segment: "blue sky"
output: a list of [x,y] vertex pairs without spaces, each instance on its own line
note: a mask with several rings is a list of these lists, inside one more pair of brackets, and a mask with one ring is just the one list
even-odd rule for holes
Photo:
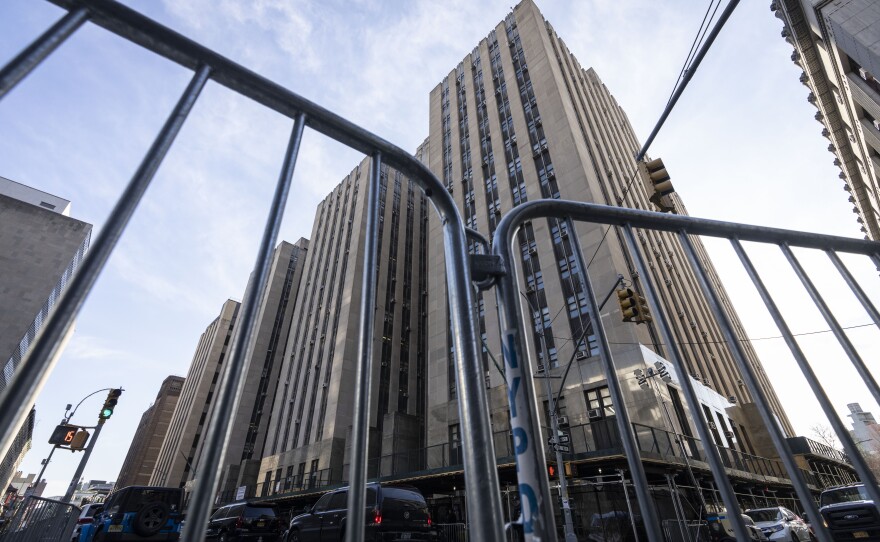
[[[199,336],[227,298],[242,297],[292,122],[209,82],[81,314],[74,337],[38,400],[34,447],[21,468],[34,473],[49,450],[46,438],[68,404],[101,387],[120,386],[127,388],[85,471],[85,479],[115,479],[139,419],[168,374],[185,375]],[[440,1],[127,0],[128,5],[412,151],[428,134],[428,93],[509,11],[511,2],[450,0]],[[650,154],[663,158],[692,215],[858,237],[859,229],[806,92],[767,1],[741,3],[654,144]],[[73,201],[72,216],[100,226],[192,74],[88,23],[0,103],[0,175]],[[584,66],[593,66],[628,114],[639,138],[646,137],[664,106],[708,2],[635,0],[544,1],[537,5]],[[361,158],[316,133],[307,131],[281,236],[290,241],[310,236],[314,207]],[[755,343],[797,430],[806,435],[811,424],[823,421],[779,339]],[[6,62],[64,13],[46,1],[5,0],[0,8],[0,62]],[[828,334],[803,339],[837,405],[855,401],[880,414],[867,393],[848,385],[857,378]],[[743,275],[729,272],[731,256],[725,245],[710,244],[752,338],[778,335],[749,290],[740,294]],[[826,329],[824,321],[809,308],[792,275],[781,272],[764,278],[784,297],[795,333]],[[821,285],[840,312],[843,326],[871,321],[842,291],[840,281],[829,272]],[[80,456],[59,452],[48,469],[49,495],[62,494]],[[98,396],[85,404],[72,422],[94,424],[101,401]],[[865,328],[850,332],[858,345],[876,346],[878,330]],[[871,293],[877,295],[877,273],[864,265],[855,269]],[[782,259],[769,253],[759,258],[762,269],[773,270]],[[831,265],[810,257],[810,264],[826,274]]]

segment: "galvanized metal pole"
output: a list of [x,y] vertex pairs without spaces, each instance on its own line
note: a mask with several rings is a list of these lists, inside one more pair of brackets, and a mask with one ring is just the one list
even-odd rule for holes
[[235,413],[239,405],[245,382],[244,378],[249,360],[247,353],[255,339],[258,320],[257,313],[267,286],[272,254],[276,243],[290,188],[306,120],[305,114],[296,116],[261,238],[252,274],[252,281],[241,306],[235,328],[231,351],[214,399],[215,411],[208,422],[203,448],[203,454],[198,466],[201,475],[197,477],[188,510],[188,526],[183,535],[184,542],[196,542],[203,539],[217,487],[223,470],[225,454],[232,432],[232,425],[235,421]]
[[10,90],[33,70],[87,20],[88,14],[87,9],[82,7],[69,12],[20,53],[11,61],[0,70],[0,100],[4,97]]
[[69,502],[75,492],[76,486],[86,466],[97,441],[99,435],[104,425],[105,421],[104,419],[99,419],[99,420],[94,433],[90,438],[89,443],[79,464],[77,469],[74,474],[62,501]]
[[361,542],[364,538],[367,469],[369,438],[369,414],[373,360],[373,341],[376,304],[376,288],[378,268],[378,222],[381,169],[381,154],[377,152],[372,155],[366,201],[366,215],[364,227],[364,247],[360,311],[358,354],[356,368],[354,406],[351,446],[352,456],[349,469],[348,517],[345,535],[346,542]]
[[638,246],[631,225],[627,223],[623,228],[625,241],[643,285],[649,306],[657,321],[662,340],[667,345],[670,361],[681,376],[680,383],[699,437],[703,443],[707,461],[714,477],[721,489],[722,498],[729,514],[733,517],[732,523],[737,539],[747,540],[750,536],[740,516],[740,508],[734,491],[726,472],[718,451],[712,442],[707,420],[701,414],[700,403],[681,354],[678,343],[674,340],[666,314],[659,304],[660,298],[650,274],[641,251]]
[[36,394],[49,375],[72,329],[73,321],[98,277],[185,120],[195,103],[211,72],[209,67],[201,66],[196,72],[124,191],[67,287],[44,323],[31,348],[16,368],[12,379],[0,394],[0,457],[5,456],[9,449],[36,398]]
[[524,341],[526,333],[517,302],[518,291],[516,273],[517,266],[513,265],[511,244],[516,231],[505,231],[503,218],[495,233],[493,252],[501,257],[509,271],[496,281],[496,298],[499,309],[499,324],[502,334],[502,347],[510,412],[510,419],[521,504],[521,519],[526,542],[555,540],[556,534],[555,518],[552,508],[552,497],[546,472],[546,463],[543,445],[539,440],[541,433],[531,365]]

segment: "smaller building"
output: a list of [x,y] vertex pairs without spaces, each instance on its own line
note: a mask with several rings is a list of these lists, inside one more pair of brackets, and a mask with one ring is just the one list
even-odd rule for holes
[[184,377],[174,376],[169,376],[163,382],[154,402],[143,414],[118,477],[117,484],[121,487],[136,485],[148,485],[173,414],[185,382]]

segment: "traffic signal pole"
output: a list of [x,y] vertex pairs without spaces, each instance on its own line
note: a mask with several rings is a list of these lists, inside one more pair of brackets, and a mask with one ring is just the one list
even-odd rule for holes
[[99,419],[98,423],[90,440],[78,467],[62,500],[64,502],[69,502],[75,492],[76,486],[88,462],[90,456],[106,419]]

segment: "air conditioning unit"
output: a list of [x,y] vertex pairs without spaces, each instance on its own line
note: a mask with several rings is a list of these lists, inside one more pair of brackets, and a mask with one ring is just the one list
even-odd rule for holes
[[513,144],[514,143],[518,140],[517,139],[515,134],[510,136],[510,140]]
[[582,359],[586,359],[588,356],[587,352],[582,350],[578,350],[575,357],[580,360]]
[[709,421],[708,423],[708,427],[713,430],[715,430],[717,429],[717,425],[713,421]]
[[733,432],[731,431],[725,431],[724,434],[727,439],[733,439],[735,436]]
[[567,416],[557,416],[557,425],[560,427],[567,427],[569,426],[569,422]]
[[737,397],[733,395],[732,395],[728,397],[728,401],[733,404],[736,404],[738,401]]
[[566,239],[569,237],[568,231],[567,230],[563,230],[560,234],[561,238]]
[[601,409],[589,409],[588,412],[588,416],[590,420],[594,420],[603,418]]
[[860,76],[863,80],[868,81],[870,77],[869,73],[863,68],[859,68],[858,72]]
[[529,249],[529,254],[533,255],[537,255],[538,252],[536,247],[533,247]]
[[542,373],[545,371],[545,366],[542,364],[538,364],[537,367],[537,372]]
[[880,121],[876,120],[873,120],[873,124],[876,130],[880,131]]

